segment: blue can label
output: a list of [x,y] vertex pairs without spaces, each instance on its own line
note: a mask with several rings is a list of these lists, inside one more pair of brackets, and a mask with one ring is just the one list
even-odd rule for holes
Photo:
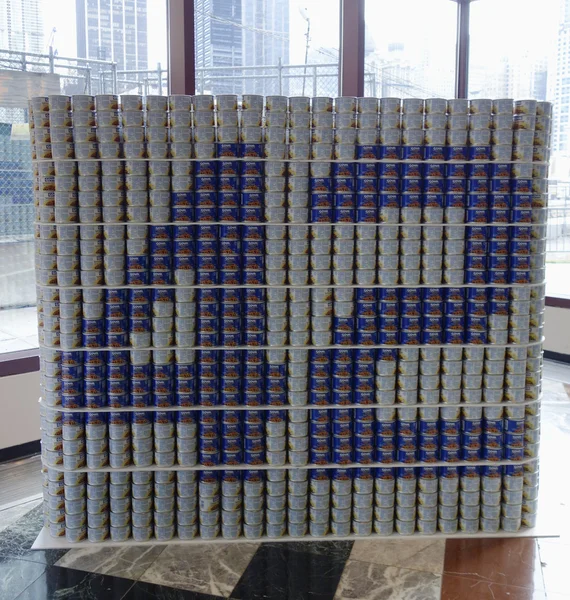
[[404,301],[400,303],[401,315],[408,317],[416,317],[421,315],[422,309],[422,303],[419,301]]
[[531,208],[533,205],[533,198],[531,194],[525,194],[513,193],[511,197],[512,199],[512,206],[514,209],[523,208]]
[[504,419],[504,429],[506,433],[513,434],[520,434],[524,433],[524,420],[514,419]]
[[[436,195],[434,194],[441,195],[444,193],[444,180],[441,178],[432,178],[430,179],[426,179],[424,185],[424,190],[425,194]],[[431,204],[431,206],[443,206],[443,196],[441,196],[441,202],[437,202],[436,204]]]
[[345,194],[350,197],[350,194],[353,194],[356,190],[356,186],[354,178],[342,177],[338,177],[334,179],[334,184],[333,188],[335,193],[335,206],[337,201],[337,194]]
[[[333,203],[335,208],[354,208],[355,204],[355,194],[351,192],[335,192],[333,196]],[[375,206],[375,194],[366,194],[371,198],[373,202],[372,206]]]
[[[357,168],[365,165],[361,164],[356,165],[353,163],[343,162],[341,163],[332,163],[332,172],[335,177],[354,177],[357,173]],[[376,167],[376,163],[372,163],[373,166]]]
[[422,203],[424,207],[440,207],[440,208],[444,206],[444,195],[438,191],[434,193],[425,193],[423,197],[423,201]]
[[393,178],[400,177],[401,168],[399,163],[381,163],[377,166],[376,163],[366,163],[363,165],[357,165],[364,168],[357,170],[359,176],[372,177],[376,176]]
[[[402,180],[402,192],[405,194],[421,194],[423,190],[423,180],[419,178],[408,178]],[[399,190],[397,189],[386,189],[386,191],[393,191],[395,192]],[[393,181],[391,180],[382,180],[381,178],[380,183],[382,187],[382,181]],[[437,193],[444,190],[432,190]],[[430,182],[433,180],[425,180]]]
[[388,193],[397,194],[400,190],[400,180],[396,178],[379,178],[379,191],[382,193]]
[[419,431],[420,435],[437,436],[439,431],[439,421],[432,421],[421,419],[419,421]]
[[[264,158],[264,145],[255,143],[243,143],[238,145],[239,152],[238,156],[245,158]],[[226,152],[230,152],[231,148],[225,148]],[[219,148],[218,151],[225,150]]]
[[[222,161],[220,168],[223,168],[223,165],[232,165],[232,169],[234,165],[239,169],[239,173],[243,176],[263,176],[264,172],[264,163],[260,161],[244,161],[240,162],[232,161]],[[226,173],[229,174],[238,174],[237,172],[235,173]]]
[[445,173],[446,177],[451,178],[457,178],[459,179],[467,177],[467,165],[464,163],[459,163],[455,164],[445,164]]
[[464,208],[466,205],[466,198],[464,193],[444,193],[444,206],[450,208]]
[[511,197],[507,192],[506,194],[500,193],[493,193],[489,195],[489,207],[492,209],[507,209],[510,207]]
[[[420,168],[419,172],[421,173],[422,165],[424,169],[424,176],[428,178],[432,178],[433,177],[438,178],[442,178],[446,176],[446,171],[446,166],[442,164],[433,163],[427,163],[423,165],[419,163]],[[453,172],[447,175],[449,177],[461,177],[464,175],[456,175],[453,169],[449,169]]]
[[442,146],[425,146],[425,160],[447,160],[446,155],[446,148]]
[[[488,179],[478,178],[471,178],[467,180],[467,190],[469,193],[486,194],[489,192],[489,186]],[[493,190],[496,191],[504,191],[502,190]],[[508,194],[509,190],[506,190]]]
[[471,146],[466,149],[468,150],[467,155],[469,161],[476,160],[490,160],[490,146]]
[[240,196],[239,192],[235,191],[220,191],[218,194],[218,206],[223,207],[238,207],[240,204]]
[[[424,159],[424,146],[402,146],[402,158],[405,160],[411,160],[420,161]],[[432,155],[430,158],[431,159],[435,158]],[[426,156],[426,160],[428,160],[427,155]]]
[[213,207],[197,207],[195,210],[195,217],[196,221],[205,222],[212,221],[216,221],[218,217],[217,209]]
[[528,194],[532,193],[532,179],[517,178],[512,180],[512,192],[518,194]]
[[492,163],[488,165],[489,169],[489,173],[490,177],[495,178],[510,178],[511,174],[511,163]]
[[415,163],[407,163],[403,164],[401,168],[402,172],[401,176],[404,178],[423,178],[423,163],[419,162]]
[[419,193],[407,193],[401,196],[401,204],[402,208],[421,208],[422,204],[422,195]]
[[[217,189],[217,178],[213,176],[196,175],[195,180],[195,189],[197,192],[204,191],[208,191],[215,192]],[[196,202],[200,201],[196,197]]]
[[378,196],[378,204],[380,208],[399,208],[401,203],[401,198],[398,193],[380,192]]
[[489,177],[489,164],[478,164],[468,163],[467,166],[467,176],[470,178],[485,178],[485,179]]
[[445,180],[445,184],[444,191],[448,194],[464,194],[466,191],[466,180],[462,178],[449,178]]
[[[373,160],[380,158],[385,158],[400,159],[399,152],[397,156],[379,156],[378,151],[378,146],[374,145],[356,145],[356,158],[360,160],[364,159]],[[397,147],[389,147],[392,148],[398,148],[399,151],[399,146]],[[382,147],[380,147],[380,154],[382,151]]]
[[366,158],[370,159],[379,158],[385,160],[399,160],[402,156],[402,147],[398,145],[382,145],[378,147],[373,146],[365,148],[370,148],[370,151],[366,151],[364,152],[360,150],[361,147],[357,146],[357,158],[361,159]]
[[445,149],[445,160],[452,161],[463,161],[472,160],[468,158],[468,150],[466,146],[447,146]]
[[[362,177],[358,177],[356,180],[356,191],[362,193],[378,193],[378,178]],[[384,179],[380,179],[381,182]]]

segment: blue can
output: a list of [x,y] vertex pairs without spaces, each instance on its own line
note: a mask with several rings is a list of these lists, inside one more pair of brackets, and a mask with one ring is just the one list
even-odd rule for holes
[[398,193],[386,192],[380,192],[378,196],[378,206],[381,208],[399,208],[401,204],[401,197]]
[[[401,191],[405,194],[421,194],[424,190],[424,180],[417,178],[407,178],[402,180]],[[444,190],[432,190],[436,193],[440,193]],[[380,179],[381,185],[383,181],[391,181],[389,180],[384,180]],[[397,189],[391,190],[389,189],[385,191],[398,191]],[[433,180],[426,180],[427,184]]]
[[487,164],[467,163],[467,176],[470,178],[489,178],[489,165]]
[[[423,165],[424,170],[424,177],[430,178],[431,177],[444,177],[446,176],[446,165],[435,163],[427,163],[424,165],[420,164],[420,169]],[[447,175],[449,177],[463,177],[463,175],[457,175],[453,174],[451,175]]]
[[509,209],[511,202],[511,198],[510,194],[506,193],[493,193],[489,195],[489,207],[492,209]]
[[445,160],[450,161],[463,161],[472,160],[468,154],[468,148],[465,146],[447,146],[444,152]]
[[449,178],[463,178],[467,177],[468,170],[467,168],[467,164],[463,163],[459,163],[455,164],[445,164],[444,167],[445,172],[445,176]]
[[[384,177],[379,179],[379,185],[378,189],[381,194],[398,194],[400,191],[400,180],[396,178],[390,178]],[[404,180],[404,185],[405,187],[405,181],[408,180]]]
[[[407,160],[416,161],[420,161],[424,160],[424,146],[402,146],[402,159]],[[432,155],[428,160],[426,153],[426,161],[434,158]]]
[[375,145],[356,145],[356,158],[359,160],[374,160],[380,158],[387,158],[398,159],[400,158],[399,153],[399,146],[389,148],[394,148],[394,153],[398,154],[397,156],[381,156],[382,152],[382,148]]
[[[354,173],[358,177],[378,177],[379,174],[382,177],[399,177],[399,165],[396,163],[384,163],[380,164],[372,162],[373,163],[359,163],[350,166],[356,167],[356,170],[352,169],[353,175],[344,175],[344,177],[354,177]],[[333,174],[336,176],[342,176],[334,172],[334,164],[333,167]]]
[[444,206],[447,208],[464,208],[466,205],[466,195],[463,193],[444,193]]
[[425,160],[439,160],[437,161],[447,160],[446,155],[446,148],[442,146],[435,146],[427,145],[425,148]]
[[489,176],[493,178],[510,178],[511,174],[511,163],[494,163],[494,162],[487,166],[489,171]]
[[382,145],[378,147],[364,147],[368,150],[364,151],[357,145],[357,158],[361,159],[365,158],[370,159],[379,158],[385,160],[400,160],[402,157],[402,147],[399,145]]
[[512,205],[513,209],[523,208],[527,209],[533,207],[533,198],[531,194],[517,193],[513,193],[511,197]]
[[[356,176],[357,172],[357,168],[362,167],[365,163],[358,164],[347,162],[343,162],[339,163],[332,163],[332,172],[334,177],[352,177]],[[376,167],[376,163],[372,163],[373,166]]]
[[480,160],[489,161],[491,152],[491,146],[471,146],[466,149],[468,150],[467,155],[469,161]]
[[[489,180],[485,178],[469,178],[467,181],[467,193],[486,194],[489,192]],[[493,191],[504,191],[502,190],[493,188]],[[506,193],[510,192],[507,188]],[[493,180],[494,183],[497,180]]]
[[[424,175],[423,171],[424,165],[420,162],[404,163],[401,168],[401,177],[406,178],[422,178]],[[435,165],[426,165],[426,169],[430,167]],[[439,176],[433,174],[431,176]],[[426,177],[428,176],[426,171]]]

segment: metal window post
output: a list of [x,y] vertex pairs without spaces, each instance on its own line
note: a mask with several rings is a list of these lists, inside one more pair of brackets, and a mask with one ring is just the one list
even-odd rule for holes
[[471,0],[456,0],[458,5],[457,8],[457,36],[456,53],[455,94],[456,98],[468,98],[468,80],[469,58],[469,50],[470,40],[469,36],[470,16],[470,4]]
[[169,84],[170,88],[169,93],[176,94],[195,94],[195,57],[194,0],[168,0],[167,9],[167,15],[169,36],[168,53]]
[[341,95],[356,96],[364,96],[364,60],[365,38],[365,0],[341,0],[340,7],[341,12],[340,19],[341,26],[340,37],[340,66],[339,90]]

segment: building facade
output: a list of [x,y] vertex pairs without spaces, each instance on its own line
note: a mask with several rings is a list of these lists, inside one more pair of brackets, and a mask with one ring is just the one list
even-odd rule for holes
[[[255,70],[240,71],[239,67],[264,67],[289,64],[289,0],[196,0],[195,11],[197,86],[200,91],[219,94],[230,93],[254,93],[265,94],[276,93],[274,86],[277,79],[277,73],[265,72],[261,73]],[[273,75],[273,78],[265,78],[258,75]],[[284,86],[283,93],[288,92]],[[266,83],[271,79],[272,83]]]
[[77,44],[77,57],[117,62],[117,70],[146,70],[148,66],[148,33],[147,0],[76,0]]
[[40,0],[0,0],[0,48],[7,50],[39,53],[43,52],[43,24]]

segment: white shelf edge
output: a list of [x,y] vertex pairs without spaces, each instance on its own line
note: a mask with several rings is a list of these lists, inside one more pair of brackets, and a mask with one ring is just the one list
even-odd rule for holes
[[64,538],[52,538],[44,526],[32,546],[31,550],[93,548],[135,546],[204,544],[217,543],[282,543],[290,542],[341,541],[402,540],[416,538],[429,540],[434,539],[477,539],[500,538],[555,538],[560,536],[559,530],[552,527],[544,527],[522,528],[517,532],[512,533],[501,531],[494,533],[479,532],[472,534],[461,532],[454,534],[444,534],[439,532],[431,535],[424,535],[417,532],[411,535],[403,535],[396,533],[389,536],[374,534],[367,536],[359,536],[352,534],[348,536],[333,536],[335,535],[292,537],[286,535],[280,538],[269,538],[265,536],[255,539],[247,539],[243,537],[231,540],[220,537],[209,540],[198,538],[187,540],[174,539],[165,541],[160,541],[153,538],[143,542],[136,542],[132,539],[122,542],[115,542],[109,539],[103,542],[95,543],[86,541],[71,543]]
[[[389,164],[394,163],[407,164],[425,163],[432,164],[532,164],[549,166],[551,161],[508,161],[485,159],[476,159],[472,160],[466,159],[455,160],[427,159],[336,159],[321,159],[305,158],[301,159],[254,157],[225,157],[203,158],[115,158],[86,158],[80,159],[68,157],[64,158],[32,158],[32,163],[44,163],[65,161],[70,162],[124,162],[128,161],[141,162],[155,161],[162,162],[232,162],[236,161],[243,162],[277,162],[300,163],[366,163]],[[235,142],[236,145],[241,144],[263,146],[268,142]],[[363,144],[363,146],[370,146],[381,147],[381,144]],[[395,144],[388,146],[406,147],[401,144]],[[210,142],[215,145],[220,142]],[[422,144],[421,147],[430,147]],[[100,142],[89,142],[98,144]],[[438,147],[448,147],[444,145]],[[189,142],[193,144],[197,142]]]
[[407,405],[403,404],[393,404],[389,405],[377,404],[347,404],[337,405],[333,404],[323,405],[308,404],[299,406],[289,405],[219,405],[209,406],[203,405],[159,407],[154,406],[136,407],[131,406],[117,408],[109,407],[85,408],[65,408],[61,406],[49,406],[40,398],[38,404],[51,411],[65,413],[96,413],[153,412],[181,412],[214,411],[231,411],[236,410],[240,411],[259,410],[263,411],[316,410],[335,410],[365,408],[375,409],[380,408],[392,409],[413,408],[442,408],[449,407],[470,408],[477,407],[486,408],[512,406],[525,406],[543,402],[542,394],[538,399],[521,402],[509,402],[505,401],[493,404],[484,402],[476,403],[462,403],[456,404],[452,403],[424,404],[419,403]]
[[[316,223],[312,222],[304,223],[281,223],[265,222],[203,221],[141,222],[122,221],[118,222],[66,222],[68,223],[35,221],[33,225],[46,225],[60,227],[97,226],[170,226],[260,226],[265,227],[270,226],[279,227],[283,226],[290,227],[300,226],[333,227],[348,226],[355,227],[364,226],[380,228],[387,227],[489,227],[493,226],[512,227],[547,225],[547,223],[516,223],[490,222],[480,223],[476,222],[458,223],[388,223],[344,222]],[[546,207],[525,209],[520,210],[550,210]],[[39,207],[43,209],[52,207]],[[194,193],[192,190],[187,193]],[[217,209],[222,207],[214,207]]]
[[539,287],[546,284],[546,280],[536,283],[512,284],[442,284],[438,285],[422,284],[413,285],[409,284],[398,284],[394,285],[380,284],[352,284],[348,285],[336,284],[305,284],[301,285],[289,284],[278,285],[260,284],[242,284],[232,285],[228,284],[200,285],[196,284],[192,285],[177,284],[119,285],[113,286],[109,285],[89,286],[77,285],[65,286],[36,284],[36,286],[44,289],[85,290],[104,290],[109,289],[113,290],[122,289],[132,290],[155,289],[247,289],[255,288],[264,289],[383,289],[437,288],[441,289],[454,288],[463,288],[467,289],[474,288],[516,288]]
[[302,346],[186,346],[170,346],[162,348],[153,346],[147,347],[98,347],[94,348],[84,347],[79,347],[65,350],[60,346],[46,346],[43,342],[39,344],[40,348],[44,348],[52,351],[69,352],[98,351],[148,351],[183,350],[212,351],[227,351],[231,350],[238,351],[291,350],[343,350],[366,349],[370,350],[379,349],[399,349],[448,348],[479,348],[483,349],[488,348],[504,349],[511,348],[528,348],[545,343],[543,339],[523,344],[507,344],[503,345],[495,344],[428,344],[406,345],[401,344],[387,345],[360,345],[356,344],[346,345],[330,345],[316,346],[312,345]]
[[421,463],[417,461],[413,463],[392,462],[388,463],[377,462],[365,463],[350,463],[344,464],[330,463],[319,465],[311,464],[296,466],[288,464],[279,466],[266,464],[260,465],[249,465],[245,464],[233,465],[222,464],[211,466],[198,465],[192,466],[185,466],[175,465],[164,467],[153,465],[146,467],[138,467],[131,465],[119,468],[106,467],[91,469],[87,467],[75,469],[66,469],[62,466],[50,466],[45,464],[42,455],[42,465],[57,472],[70,473],[110,472],[159,471],[239,471],[292,470],[337,469],[341,470],[363,468],[388,468],[392,469],[403,468],[427,468],[477,466],[516,466],[529,464],[539,460],[539,456],[515,461],[502,460],[498,461],[487,461],[483,460],[447,462],[438,461]]

